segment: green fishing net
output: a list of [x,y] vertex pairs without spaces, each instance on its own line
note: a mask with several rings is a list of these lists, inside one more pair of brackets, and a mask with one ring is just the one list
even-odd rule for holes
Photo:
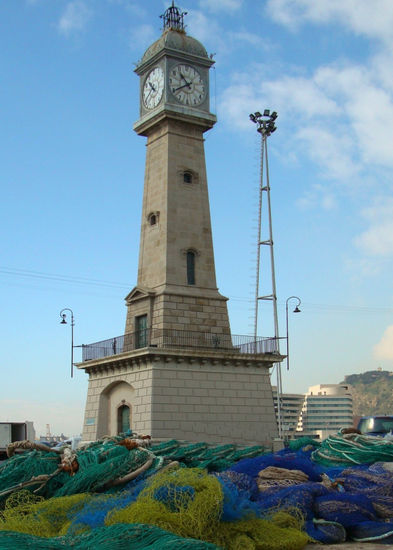
[[30,548],[36,550],[63,550],[71,548],[75,550],[193,550],[219,550],[217,546],[199,540],[185,539],[150,525],[129,525],[120,524],[96,529],[92,532],[73,537],[44,538],[16,532],[0,532],[0,550],[25,550]]

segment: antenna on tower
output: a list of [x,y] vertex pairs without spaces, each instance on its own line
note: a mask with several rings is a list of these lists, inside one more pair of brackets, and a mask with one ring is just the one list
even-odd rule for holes
[[[257,130],[261,136],[260,175],[259,194],[257,249],[255,297],[254,310],[254,337],[256,342],[258,336],[259,304],[261,300],[272,302],[273,310],[273,316],[274,336],[276,344],[275,350],[279,353],[279,332],[277,308],[277,299],[275,273],[273,236],[269,172],[268,160],[267,139],[272,133],[276,131],[275,121],[278,116],[276,110],[271,113],[269,109],[265,109],[263,113],[257,112],[249,115],[251,121],[257,125]],[[261,267],[261,252],[263,247],[267,247],[270,253],[271,289],[271,293],[264,295],[260,295],[260,289],[262,280]],[[280,363],[276,363],[277,383],[277,416],[279,436],[282,437],[281,399],[282,393],[282,388],[281,367]],[[264,193],[266,194],[268,219],[267,237],[263,238],[262,211]]]

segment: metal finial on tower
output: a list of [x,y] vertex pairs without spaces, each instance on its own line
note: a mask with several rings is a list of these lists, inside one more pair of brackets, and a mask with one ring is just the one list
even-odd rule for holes
[[172,5],[165,11],[163,15],[159,16],[164,20],[163,27],[164,31],[168,29],[182,31],[184,31],[184,15],[187,15],[187,12],[181,12],[179,8],[174,5],[174,0],[172,0]]

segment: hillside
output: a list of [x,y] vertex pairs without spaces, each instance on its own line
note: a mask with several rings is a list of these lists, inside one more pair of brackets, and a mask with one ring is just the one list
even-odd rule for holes
[[349,375],[345,377],[344,383],[350,384],[352,388],[353,404],[353,410],[354,416],[385,414],[393,415],[393,372],[387,371],[369,371],[364,373]]

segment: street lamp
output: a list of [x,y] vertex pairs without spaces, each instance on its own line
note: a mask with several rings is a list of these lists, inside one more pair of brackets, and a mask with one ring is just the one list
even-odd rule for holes
[[289,370],[289,332],[288,311],[288,305],[289,301],[293,299],[297,300],[297,303],[295,308],[292,313],[300,313],[301,311],[299,308],[301,301],[299,297],[295,296],[290,296],[286,301],[286,333],[287,353],[287,370]]
[[65,308],[61,310],[60,314],[61,320],[60,324],[67,324],[65,311],[67,311],[71,313],[71,377],[73,377],[73,369],[74,363],[73,359],[74,341],[74,326],[75,324],[73,311],[69,308]]

